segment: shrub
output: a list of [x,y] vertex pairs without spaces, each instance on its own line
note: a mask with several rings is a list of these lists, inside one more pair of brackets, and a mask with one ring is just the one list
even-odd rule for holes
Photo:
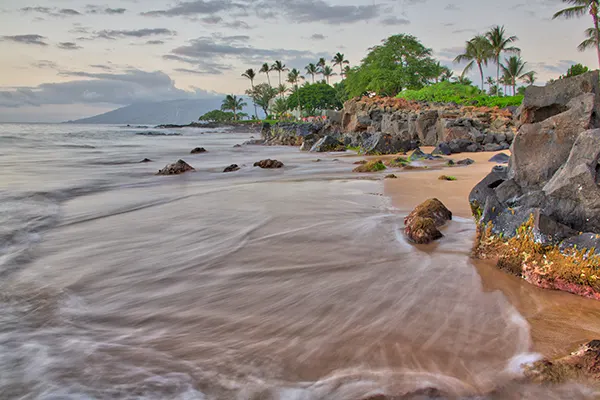
[[378,172],[386,169],[386,167],[381,160],[373,160],[366,163],[367,164],[360,165],[353,170],[353,172]]
[[518,106],[522,103],[523,97],[522,95],[502,97],[489,96],[478,88],[471,85],[467,85],[445,81],[436,84],[430,85],[418,90],[406,90],[400,93],[397,97],[409,100],[445,103],[455,103],[460,105],[479,106],[504,108],[510,106]]

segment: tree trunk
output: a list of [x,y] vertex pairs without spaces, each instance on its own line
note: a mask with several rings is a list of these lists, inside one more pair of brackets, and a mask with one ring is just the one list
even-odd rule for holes
[[594,23],[595,34],[596,46],[597,53],[599,65],[600,68],[600,32],[598,31],[599,27],[599,25],[597,13],[598,9],[594,10],[594,8],[593,7],[590,11],[592,14],[592,16]]
[[481,63],[479,62],[477,63],[480,71],[481,83],[481,90],[484,91],[484,77]]
[[[496,84],[499,89],[499,78],[500,64],[499,57],[500,59],[499,53],[496,58],[497,70],[497,75]],[[498,96],[498,93],[495,94]]]
[[269,78],[269,73],[268,72],[266,73],[267,77],[269,86],[271,87],[270,76]]
[[[256,103],[255,102],[253,98],[253,103],[255,112],[255,116],[253,116],[257,119],[259,119],[258,116]],[[254,89],[253,80],[251,80],[251,86],[253,93],[254,91]]]
[[314,85],[315,81],[315,75],[313,74],[311,74],[312,78],[312,82]]
[[237,121],[237,110],[235,106],[234,106],[233,110],[234,114],[234,121]]

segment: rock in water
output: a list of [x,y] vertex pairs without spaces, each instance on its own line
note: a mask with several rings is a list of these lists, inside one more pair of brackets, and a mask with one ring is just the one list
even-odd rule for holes
[[151,162],[153,161],[147,158],[145,158],[138,163],[146,163]]
[[427,158],[427,156],[420,148],[416,148],[413,153],[409,156],[408,160],[411,162],[413,161],[422,160]]
[[258,162],[254,163],[254,167],[259,167],[265,169],[274,169],[281,168],[285,165],[283,163],[277,160],[266,159]]
[[420,204],[405,218],[405,225],[410,225],[415,218],[419,217],[426,218],[430,218],[434,221],[436,226],[443,226],[448,221],[452,219],[452,212],[446,208],[444,204],[436,198],[432,198]]
[[510,158],[507,154],[503,153],[500,153],[493,156],[493,157],[489,159],[489,163],[490,162],[501,164],[508,164]]
[[434,198],[426,201],[415,208],[405,219],[405,235],[413,242],[419,244],[426,244],[443,237],[438,228],[442,226],[448,221],[452,219],[452,213],[439,200]]
[[411,222],[411,224],[405,226],[405,233],[409,239],[413,242],[417,244],[427,244],[435,240],[442,238],[443,236],[436,226],[434,221],[430,218],[415,217]]
[[164,168],[158,171],[157,175],[175,175],[180,174],[191,171],[195,171],[196,170],[184,161],[180,159],[175,163],[166,165]]
[[236,164],[231,164],[231,165],[227,167],[222,171],[225,173],[229,172],[233,172],[238,170],[241,168]]
[[336,139],[330,136],[325,136],[314,144],[310,150],[310,152],[330,152],[345,151],[346,149],[343,143]]
[[202,147],[195,147],[191,152],[191,154],[198,154],[208,152]]

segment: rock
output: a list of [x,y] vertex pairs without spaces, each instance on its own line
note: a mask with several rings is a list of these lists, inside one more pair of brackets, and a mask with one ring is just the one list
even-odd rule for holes
[[454,139],[448,143],[452,153],[471,152],[477,151],[478,147],[476,143],[466,139]]
[[470,165],[474,163],[475,163],[475,161],[469,158],[465,158],[467,159],[463,159],[456,162],[457,165]]
[[302,144],[300,148],[301,151],[311,151],[311,150],[319,140],[319,137],[316,135],[309,135],[304,137]]
[[413,242],[419,244],[426,244],[443,237],[438,228],[443,225],[448,221],[452,219],[452,214],[439,200],[434,198],[426,201],[415,208],[405,219],[405,235]]
[[408,160],[409,162],[416,161],[420,160],[427,159],[427,155],[419,148],[418,148],[413,151],[413,153],[409,156]]
[[363,165],[367,163],[367,161],[365,160],[360,160],[355,162],[352,164],[359,165]]
[[493,144],[488,144],[484,145],[484,150],[488,152],[494,152],[503,150],[503,146],[502,146],[499,144],[491,143]]
[[565,251],[573,249],[581,251],[583,250],[587,250],[591,251],[595,254],[600,255],[600,234],[594,233],[582,233],[568,238],[563,241],[560,246],[560,250],[564,252]]
[[470,143],[465,149],[466,152],[476,152],[480,150],[480,147],[475,143]]
[[451,159],[446,162],[446,166],[450,167],[455,166],[456,163]]
[[276,160],[266,159],[254,163],[254,167],[259,167],[265,169],[276,169],[281,168],[285,165],[281,162]]
[[265,141],[261,139],[252,139],[254,140],[250,140],[243,143],[243,145],[264,145],[265,143]]
[[495,194],[500,203],[514,203],[521,196],[522,192],[520,187],[516,184],[514,180],[510,179],[503,182],[498,186],[497,186],[495,190]]
[[424,218],[429,218],[433,220],[436,226],[443,226],[444,224],[452,219],[452,212],[446,208],[442,202],[435,198],[427,200],[416,207],[404,220],[405,225],[410,225],[414,219],[419,217]]
[[193,149],[190,154],[198,154],[208,152],[202,147],[197,147]]
[[417,143],[413,141],[404,141],[401,137],[379,132],[372,135],[362,143],[362,150],[364,154],[370,154],[377,155],[402,153],[417,148]]
[[495,189],[498,187],[508,179],[508,172],[506,168],[494,168],[487,176],[472,189],[469,196],[469,201],[473,209],[477,209],[482,210],[486,204],[488,197],[496,198]]
[[397,176],[394,174],[390,174],[386,175],[385,179],[397,179]]
[[497,133],[493,135],[494,139],[495,142],[499,144],[506,141],[506,135],[503,133]]
[[439,231],[434,222],[431,218],[416,217],[410,222],[412,223],[405,226],[405,233],[409,240],[417,244],[427,244],[439,239],[443,237],[442,233]]
[[500,164],[508,164],[510,159],[510,156],[504,153],[500,153],[495,155],[487,161]]
[[346,149],[343,143],[334,138],[330,136],[325,136],[314,144],[310,150],[310,152],[326,152],[345,151]]
[[438,128],[439,112],[436,110],[429,110],[419,114],[415,122],[416,131],[418,138],[423,146],[434,146],[438,143],[439,137],[439,126]]
[[457,178],[453,176],[441,175],[438,179],[438,180],[447,181],[456,181],[457,179]]
[[583,131],[577,139],[572,148],[568,159],[558,172],[547,182],[543,189],[548,201],[553,205],[551,215],[566,224],[575,227],[581,231],[600,232],[600,188],[599,184],[600,174],[600,129]]
[[339,111],[330,110],[326,110],[325,112],[325,116],[326,116],[328,120],[335,124],[341,124],[343,115],[343,113]]
[[447,143],[443,142],[438,144],[431,154],[434,155],[445,155],[447,156],[452,154],[452,151],[450,147]]
[[386,167],[381,160],[372,160],[364,164],[360,165],[353,170],[353,172],[365,173],[370,172],[378,172],[386,169]]
[[145,158],[138,163],[146,163],[151,162],[153,161],[147,158]]
[[232,147],[236,148],[240,148],[243,146],[241,144],[237,144]]
[[231,165],[227,167],[222,171],[225,173],[229,172],[233,172],[238,170],[241,168],[236,164],[231,164]]
[[184,161],[180,159],[176,163],[166,165],[164,168],[158,171],[157,175],[175,175],[184,173],[190,171],[194,171],[196,170]]

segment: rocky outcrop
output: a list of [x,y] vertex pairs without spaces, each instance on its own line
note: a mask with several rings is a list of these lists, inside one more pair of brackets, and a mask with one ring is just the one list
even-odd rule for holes
[[[504,246],[504,250],[495,255],[508,270],[540,286],[566,290],[600,299],[600,285],[596,286],[596,275],[592,263],[600,263],[592,254],[600,244],[600,148],[600,123],[597,113],[600,105],[598,71],[573,78],[560,80],[541,88],[532,87],[527,89],[520,117],[522,124],[511,148],[512,152],[508,167],[498,166],[472,190],[469,200],[480,225],[480,238],[475,252],[486,257],[503,247],[494,246],[494,242],[511,240],[511,246]],[[510,247],[511,254],[505,254]]]
[[410,241],[419,244],[426,244],[443,237],[438,228],[444,225],[452,219],[452,213],[439,200],[434,198],[426,201],[418,206],[406,217],[404,222],[405,226],[404,232]]
[[346,151],[346,148],[344,144],[331,136],[327,135],[320,139],[311,147],[310,152],[331,152]]
[[196,170],[184,161],[180,159],[176,163],[166,165],[164,168],[158,171],[157,175],[175,175],[180,174],[191,171],[195,171]]
[[254,167],[259,167],[265,169],[276,169],[281,168],[285,165],[281,162],[282,161],[267,159],[254,163]]

